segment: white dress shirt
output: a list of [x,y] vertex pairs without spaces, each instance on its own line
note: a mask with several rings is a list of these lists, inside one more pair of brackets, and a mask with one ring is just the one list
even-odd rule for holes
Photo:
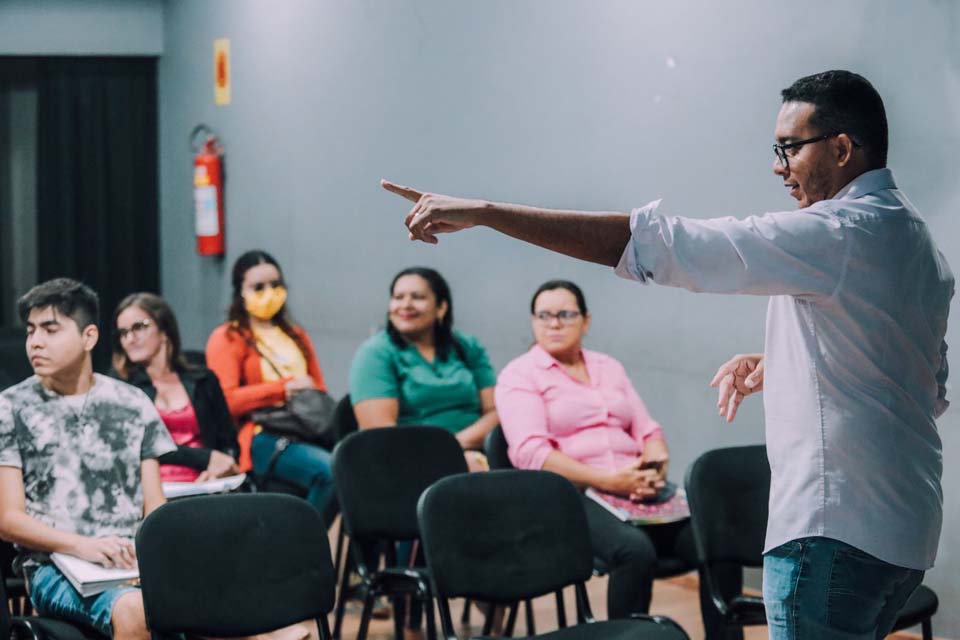
[[955,280],[921,216],[896,186],[889,169],[875,169],[857,177],[832,198],[795,211],[769,213],[740,220],[734,218],[696,219],[658,215],[659,200],[631,213],[632,237],[616,269],[619,276],[698,291],[771,295],[766,319],[764,399],[767,448],[772,478],[765,552],[797,538],[820,536],[840,540],[894,565],[923,570],[933,566],[942,523],[942,450],[934,419],[946,409],[945,386],[947,368],[944,338]]

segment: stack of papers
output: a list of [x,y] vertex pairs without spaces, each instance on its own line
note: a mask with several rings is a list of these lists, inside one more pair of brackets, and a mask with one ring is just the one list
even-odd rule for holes
[[240,474],[203,482],[162,482],[163,494],[169,499],[191,496],[225,493],[232,491],[240,487],[246,479],[246,474]]
[[138,569],[110,569],[74,556],[60,553],[53,553],[50,558],[80,595],[84,597],[92,596],[125,583],[138,579],[139,575]]

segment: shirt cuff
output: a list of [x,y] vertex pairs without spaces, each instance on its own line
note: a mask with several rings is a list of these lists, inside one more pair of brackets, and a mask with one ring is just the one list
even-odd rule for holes
[[662,200],[656,200],[640,208],[632,209],[630,219],[631,236],[615,269],[615,274],[620,277],[646,284],[653,275],[638,261],[636,247],[637,239],[634,234],[640,216],[647,218],[654,213]]

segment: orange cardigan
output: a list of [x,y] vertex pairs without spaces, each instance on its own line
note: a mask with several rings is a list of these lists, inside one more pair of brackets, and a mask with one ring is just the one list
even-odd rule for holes
[[[252,469],[250,449],[254,433],[254,423],[247,418],[250,412],[263,407],[283,403],[285,399],[285,384],[290,378],[271,382],[263,382],[260,355],[251,344],[252,336],[249,331],[229,331],[229,322],[215,328],[208,341],[206,347],[207,365],[218,377],[230,411],[235,420],[241,424],[238,436],[240,447],[239,466],[243,472]],[[313,379],[318,389],[326,391],[324,380],[312,343],[306,333],[300,327],[295,327],[295,331],[307,349],[306,358],[308,375]]]

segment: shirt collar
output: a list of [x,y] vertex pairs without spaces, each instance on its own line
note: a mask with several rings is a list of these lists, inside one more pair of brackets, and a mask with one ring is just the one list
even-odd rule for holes
[[538,344],[534,344],[530,351],[535,364],[541,368],[548,369],[553,366],[559,366],[559,363]]
[[[561,364],[538,344],[534,344],[530,351],[532,355],[535,364],[541,368],[548,369],[555,366],[561,368]],[[588,373],[593,377],[593,353],[585,349],[581,348],[581,354],[587,367]]]
[[[40,378],[34,374],[34,383],[33,387],[35,392],[39,395],[46,401],[67,397],[45,387],[40,380]],[[100,374],[94,373],[94,382],[86,394],[92,395],[99,385]]]
[[849,200],[856,199],[877,191],[895,189],[897,188],[894,179],[892,171],[888,168],[881,168],[862,173],[841,189],[832,199],[839,200]]

